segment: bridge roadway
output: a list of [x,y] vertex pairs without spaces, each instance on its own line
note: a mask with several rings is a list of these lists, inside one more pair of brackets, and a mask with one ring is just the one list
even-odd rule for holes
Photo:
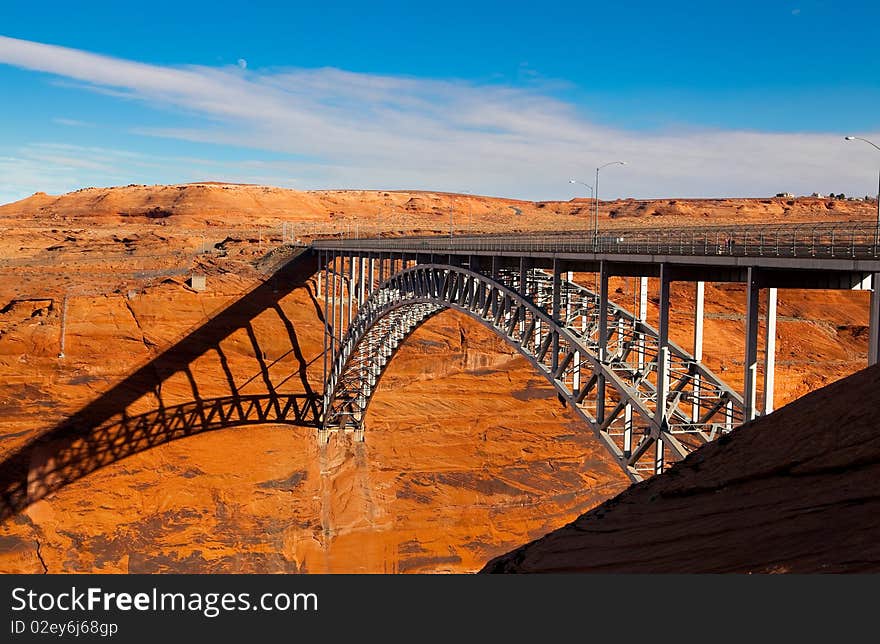
[[[877,225],[860,223],[799,224],[665,229],[620,229],[532,234],[315,240],[311,247],[319,259],[318,283],[325,310],[324,390],[320,434],[325,441],[331,431],[349,431],[362,439],[367,408],[380,378],[397,349],[418,326],[443,309],[456,309],[490,327],[526,357],[592,430],[634,481],[660,472],[692,450],[758,415],[758,305],[761,289],[768,290],[762,413],[773,411],[777,288],[871,290],[868,364],[880,361],[880,230]],[[740,282],[746,285],[746,307],[743,392],[735,392],[702,363],[705,282]],[[695,289],[693,345],[686,350],[669,341],[670,284],[674,281],[692,282]],[[615,276],[639,278],[638,311],[630,311],[609,299],[608,280]],[[650,276],[658,280],[659,322],[656,329],[646,323]],[[575,282],[574,273],[595,273],[595,291]]]

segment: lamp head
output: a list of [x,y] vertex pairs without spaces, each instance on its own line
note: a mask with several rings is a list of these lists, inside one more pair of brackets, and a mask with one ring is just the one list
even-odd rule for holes
[[577,181],[573,179],[570,179],[569,182],[570,184],[574,184],[578,182]]
[[846,135],[845,140],[850,141],[855,139],[855,137],[853,136],[847,136]]

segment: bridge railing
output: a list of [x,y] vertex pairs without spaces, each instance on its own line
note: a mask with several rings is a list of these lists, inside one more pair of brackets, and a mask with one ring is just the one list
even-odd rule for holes
[[316,248],[355,248],[365,250],[417,250],[494,251],[603,253],[700,256],[717,255],[729,256],[864,259],[880,259],[880,227],[877,223],[859,222],[802,222],[745,226],[714,226],[653,229],[641,228],[602,229],[596,233],[585,230],[519,234],[491,234],[467,236],[424,236],[389,239],[376,238],[317,240],[313,243]]

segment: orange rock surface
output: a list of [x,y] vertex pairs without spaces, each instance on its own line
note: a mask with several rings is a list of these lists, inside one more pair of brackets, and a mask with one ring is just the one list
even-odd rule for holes
[[[353,443],[343,434],[318,447],[312,426],[270,421],[204,432],[181,440],[162,441],[182,433],[159,415],[243,396],[269,401],[321,392],[322,324],[311,268],[301,262],[290,272],[271,277],[287,256],[280,242],[320,234],[448,232],[451,211],[456,226],[482,231],[591,228],[586,201],[534,203],[465,195],[372,191],[298,192],[265,187],[200,184],[84,190],[59,197],[39,195],[0,208],[0,456],[8,463],[17,450],[40,436],[53,438],[29,459],[24,475],[32,499],[39,497],[42,472],[60,443],[73,452],[78,444],[69,423],[100,420],[103,443],[85,443],[81,464],[90,472],[32,503],[0,524],[0,572],[217,572],[436,572],[477,570],[491,558],[559,526],[627,487],[627,480],[538,374],[489,330],[458,314],[442,313],[418,330],[395,357],[369,410],[366,443]],[[780,292],[777,400],[783,403],[862,367],[866,351],[867,299],[863,292]],[[648,225],[820,218],[869,219],[870,203],[772,200],[613,202],[600,204],[603,227],[611,216],[624,225]],[[733,385],[741,386],[744,295],[737,285],[707,285],[706,362]],[[673,340],[690,345],[692,294],[686,285],[674,285]],[[159,444],[95,468],[101,457],[148,429]],[[623,305],[633,303],[632,280],[618,279],[612,286],[613,297]],[[195,292],[186,281],[192,272],[207,275],[207,290]],[[246,303],[232,319],[220,313],[235,301]],[[8,467],[0,475],[7,482],[23,475]]]
[[880,388],[880,366],[874,366],[812,393],[773,414],[749,423],[714,443],[706,445],[663,474],[635,486],[545,537],[491,561],[484,572],[766,573],[875,572],[880,568],[880,423],[873,403]]

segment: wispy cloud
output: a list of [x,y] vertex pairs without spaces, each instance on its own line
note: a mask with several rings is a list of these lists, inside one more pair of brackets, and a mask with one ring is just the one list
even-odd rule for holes
[[63,125],[71,127],[95,127],[94,123],[73,119],[61,117],[56,117],[52,119],[52,122],[56,124]]
[[248,161],[220,161],[198,157],[148,154],[117,149],[53,142],[32,144],[12,149],[0,148],[0,205],[40,191],[56,194],[82,187],[116,185],[135,183],[183,183],[204,180],[216,180],[233,182],[274,184],[306,189],[306,183],[291,181],[291,173],[304,170],[288,162]]
[[[263,177],[279,177],[275,183],[297,187],[347,187],[430,188],[538,198],[566,198],[572,196],[567,180],[571,175],[589,179],[596,165],[607,160],[626,159],[630,165],[602,173],[601,194],[625,196],[696,196],[765,195],[784,190],[809,193],[815,190],[865,192],[874,184],[868,156],[845,147],[841,134],[772,133],[714,130],[639,132],[603,126],[585,119],[574,105],[554,98],[537,83],[527,89],[459,81],[354,73],[337,69],[285,69],[256,72],[240,65],[221,68],[155,66],[49,45],[0,37],[0,62],[77,81],[93,91],[175,109],[201,117],[202,126],[147,128],[131,123],[132,131],[152,136],[245,147],[294,155],[297,160],[240,166],[240,171]],[[646,110],[650,110],[650,95],[645,95]]]

